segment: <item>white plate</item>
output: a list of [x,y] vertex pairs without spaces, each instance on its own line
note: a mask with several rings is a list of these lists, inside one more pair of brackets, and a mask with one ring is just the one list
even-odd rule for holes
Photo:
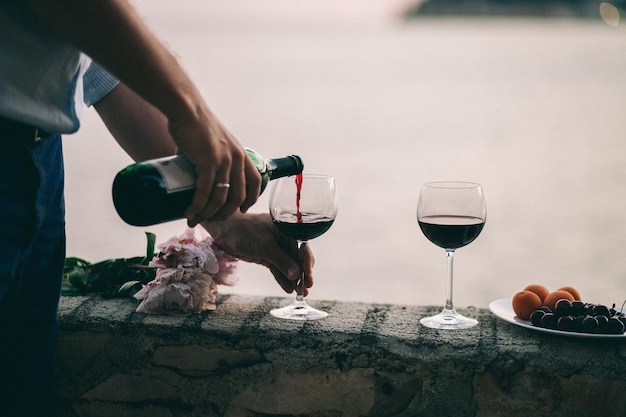
[[[588,333],[572,332],[548,329],[531,325],[530,321],[521,319],[516,316],[512,308],[512,303],[511,299],[500,299],[490,302],[489,308],[492,313],[498,317],[510,323],[537,331],[565,336],[588,338],[625,338],[626,334],[598,334]],[[621,312],[621,309],[617,308],[615,309]]]

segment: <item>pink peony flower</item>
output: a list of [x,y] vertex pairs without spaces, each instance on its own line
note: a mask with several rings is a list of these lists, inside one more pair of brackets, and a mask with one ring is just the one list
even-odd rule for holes
[[172,238],[158,246],[160,253],[150,262],[150,266],[158,268],[155,279],[145,285],[133,296],[142,301],[137,308],[137,312],[152,313],[175,312],[197,312],[216,309],[217,285],[235,285],[238,280],[235,274],[238,259],[228,254],[218,247],[209,236],[199,241],[195,239],[195,229],[188,228],[184,234]]
[[238,259],[227,253],[220,248],[213,242],[212,248],[218,260],[218,272],[213,277],[217,284],[221,285],[234,286],[238,281],[238,276],[236,275],[238,263]]

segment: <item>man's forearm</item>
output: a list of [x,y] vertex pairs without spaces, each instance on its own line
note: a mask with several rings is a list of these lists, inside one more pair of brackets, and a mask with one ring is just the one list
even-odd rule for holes
[[168,51],[148,28],[127,0],[23,0],[40,18],[61,36],[94,59],[122,80],[131,88],[169,117],[187,118],[194,113],[199,94],[173,55]]
[[[47,24],[117,77],[138,95],[151,104],[165,116],[169,133],[179,149],[190,161],[197,173],[197,185],[193,200],[185,214],[191,226],[208,219],[217,220],[226,218],[237,210],[246,211],[258,198],[261,181],[260,175],[238,141],[221,123],[211,111],[192,82],[174,57],[147,27],[127,0],[22,0]],[[215,189],[215,182],[226,182],[231,185],[227,192]]]
[[120,83],[113,90],[94,105],[97,111],[109,130],[123,149],[136,161],[142,161],[172,155],[176,152],[176,146],[167,129],[167,120],[159,111],[128,88],[124,83]]

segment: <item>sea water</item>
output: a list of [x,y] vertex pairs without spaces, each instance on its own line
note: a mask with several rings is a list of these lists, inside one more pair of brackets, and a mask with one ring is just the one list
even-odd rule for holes
[[[499,18],[466,19],[436,18],[405,22],[392,10],[371,2],[310,2],[240,0],[226,3],[146,1],[134,2],[151,27],[180,60],[216,114],[240,142],[271,158],[297,153],[304,159],[306,172],[335,175],[340,197],[338,218],[329,232],[310,243],[317,259],[310,299],[442,305],[445,299],[445,253],[422,236],[415,215],[420,184],[427,181],[458,180],[481,182],[484,187],[488,210],[486,227],[474,243],[457,251],[455,258],[454,304],[486,307],[491,300],[510,297],[529,283],[541,283],[552,289],[568,284],[577,287],[586,301],[621,304],[626,298],[626,215],[626,53],[626,32],[596,20]],[[88,111],[79,133],[65,137],[68,255],[93,260],[141,255],[145,253],[145,231],[156,233],[160,242],[184,231],[184,221],[146,228],[129,227],[118,218],[111,203],[110,186],[116,172],[131,162],[108,133],[93,110]],[[241,263],[239,285],[219,291],[264,296],[285,295],[264,266]],[[267,212],[267,191],[251,211]]]

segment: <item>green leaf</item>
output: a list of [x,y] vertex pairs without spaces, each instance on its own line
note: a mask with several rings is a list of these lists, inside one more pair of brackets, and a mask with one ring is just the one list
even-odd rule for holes
[[96,292],[105,297],[115,297],[128,296],[133,288],[141,284],[145,284],[154,279],[156,275],[156,270],[147,266],[155,255],[156,235],[146,231],[147,246],[146,251],[146,256],[138,256],[127,258],[106,259],[95,263],[91,263],[83,259],[75,257],[66,257],[62,290],[64,295],[75,295]]
[[156,235],[150,232],[145,232],[147,241],[146,261],[148,262],[154,257],[155,253],[156,239]]
[[87,261],[83,259],[74,257],[70,257],[65,260],[62,288],[64,294],[70,293],[77,294],[85,293],[87,291],[88,275],[87,269],[92,265]]
[[86,289],[89,279],[88,275],[85,271],[80,269],[76,269],[67,275],[69,283],[78,288],[79,289]]
[[83,259],[75,257],[69,257],[65,259],[65,268],[67,269],[78,268],[76,267],[83,268],[88,268],[91,264],[91,263]]
[[127,281],[119,288],[118,292],[122,293],[125,292],[129,291],[135,287],[136,286],[141,284],[141,282],[139,281]]

